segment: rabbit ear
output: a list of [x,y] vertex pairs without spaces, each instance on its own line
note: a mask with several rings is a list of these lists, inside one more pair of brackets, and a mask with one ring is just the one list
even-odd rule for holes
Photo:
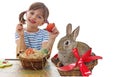
[[69,23],[66,28],[66,35],[67,35],[71,34],[72,30],[72,25],[73,24]]
[[72,33],[73,39],[76,40],[76,36],[77,37],[79,33],[79,27],[80,29],[79,25]]

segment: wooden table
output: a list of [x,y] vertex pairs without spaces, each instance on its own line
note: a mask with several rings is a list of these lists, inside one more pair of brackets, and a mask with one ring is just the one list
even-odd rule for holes
[[0,77],[60,77],[60,75],[58,71],[57,70],[57,69],[53,63],[49,60],[48,61],[48,65],[42,70],[32,70],[24,69],[21,64],[19,60],[9,60],[9,62],[13,64],[12,66],[3,68],[0,68]]

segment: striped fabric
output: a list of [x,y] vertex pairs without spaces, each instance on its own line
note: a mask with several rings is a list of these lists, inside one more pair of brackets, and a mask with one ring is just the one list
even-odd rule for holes
[[[44,41],[48,41],[49,35],[48,31],[40,29],[38,32],[32,33],[31,33],[24,31],[24,35],[25,43],[28,49],[29,48],[34,48],[38,50],[40,50],[42,45],[43,40]],[[20,38],[19,37],[17,33],[15,33],[15,38],[16,40]]]

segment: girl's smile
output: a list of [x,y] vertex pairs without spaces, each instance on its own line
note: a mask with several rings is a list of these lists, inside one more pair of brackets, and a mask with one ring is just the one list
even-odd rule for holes
[[35,24],[36,22],[36,21],[32,19],[28,19],[30,23]]

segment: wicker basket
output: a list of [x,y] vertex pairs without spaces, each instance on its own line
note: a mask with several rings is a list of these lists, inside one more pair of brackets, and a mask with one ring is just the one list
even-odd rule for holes
[[23,58],[25,57],[19,56],[19,57],[21,64],[23,67],[24,68],[26,69],[39,70],[44,68],[47,62],[47,60],[50,56],[50,54],[47,55],[42,58],[36,59]]
[[[79,68],[76,68],[71,71],[62,71],[58,70],[61,76],[82,76],[81,71],[80,73]],[[98,64],[98,60],[94,60],[94,61],[87,63],[84,64],[88,67],[88,68],[91,72],[94,67],[95,66]],[[54,58],[54,56],[51,60],[55,65],[57,67],[62,67],[63,66],[60,62],[58,58]]]

